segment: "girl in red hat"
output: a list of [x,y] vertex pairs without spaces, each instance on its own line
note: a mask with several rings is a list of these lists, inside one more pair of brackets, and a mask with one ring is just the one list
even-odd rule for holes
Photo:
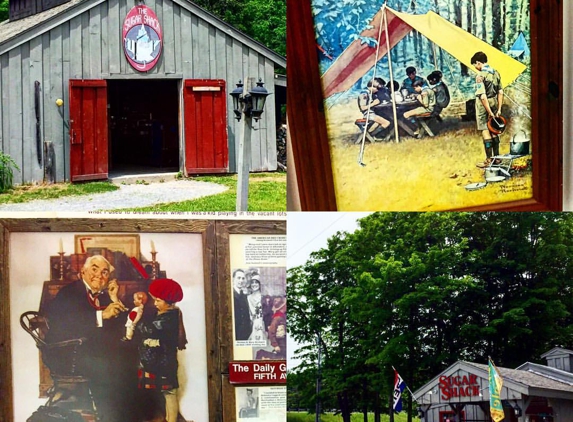
[[179,385],[177,377],[178,364],[177,359],[177,350],[185,349],[186,340],[181,311],[175,304],[183,299],[182,287],[175,281],[171,279],[157,279],[150,284],[149,293],[154,301],[154,305],[157,309],[157,314],[150,323],[140,325],[142,340],[140,347],[140,353],[139,388],[154,389],[163,393],[166,403],[167,422],[177,422],[178,408],[177,389]]

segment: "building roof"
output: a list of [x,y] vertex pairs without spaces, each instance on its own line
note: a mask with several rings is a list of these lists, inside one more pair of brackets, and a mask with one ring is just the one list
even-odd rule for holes
[[4,43],[31,29],[61,13],[67,9],[72,8],[83,0],[72,0],[66,3],[28,17],[13,21],[7,20],[0,23],[0,46]]
[[573,351],[571,350],[558,347],[554,347],[554,348],[550,350],[542,355],[541,354],[541,358],[545,358],[549,356],[550,356],[559,355],[557,356],[565,355],[570,354],[568,355],[573,355]]
[[[38,36],[102,3],[107,0],[71,0],[71,1],[31,16],[13,21],[5,21],[0,23],[0,56],[13,48],[26,42],[33,38]],[[188,0],[173,0],[174,3],[179,5],[238,41],[263,55],[279,66],[286,68],[286,58],[278,54],[267,47],[236,29],[216,16]]]
[[573,374],[569,372],[559,369],[547,366],[529,362],[526,362],[518,367],[516,370],[527,371],[541,375],[548,378],[557,380],[573,386]]
[[[522,369],[512,369],[500,367],[497,367],[503,380],[511,380],[529,387],[544,389],[548,389],[560,391],[568,391],[573,393],[573,383],[566,382],[565,379],[559,381],[558,374],[552,377],[541,373],[537,373],[530,370]],[[487,373],[488,369],[488,365],[470,362],[466,362],[469,366],[474,366],[481,369]],[[557,370],[562,373],[567,374],[566,372]],[[543,365],[536,365],[537,367],[541,367]],[[529,366],[523,368],[530,368]]]
[[[426,405],[428,400],[432,404],[448,402],[472,402],[489,400],[488,373],[488,365],[462,361],[457,361],[420,388],[413,394]],[[537,364],[527,363],[515,369],[501,367],[497,368],[503,380],[503,386],[501,394],[501,399],[515,399],[524,395],[531,396],[565,398],[573,401],[573,375],[564,371]],[[480,392],[479,396],[450,398],[446,400],[441,398],[441,394],[435,394],[439,388],[440,377],[452,375],[470,373],[477,375]]]

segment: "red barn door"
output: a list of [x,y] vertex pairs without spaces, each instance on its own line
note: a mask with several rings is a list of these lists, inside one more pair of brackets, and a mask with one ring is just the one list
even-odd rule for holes
[[107,85],[105,80],[69,80],[70,104],[70,173],[71,181],[99,180],[108,178],[108,132],[107,109]]
[[185,167],[188,174],[199,173],[228,173],[228,146],[226,97],[224,80],[185,80],[184,87],[184,117],[185,139]]

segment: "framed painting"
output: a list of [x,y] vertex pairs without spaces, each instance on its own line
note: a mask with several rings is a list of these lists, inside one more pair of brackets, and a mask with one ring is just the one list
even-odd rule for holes
[[[169,409],[175,398],[180,420],[235,420],[234,395],[224,394],[234,390],[225,380],[230,359],[224,351],[232,350],[234,339],[226,324],[231,305],[228,289],[229,278],[227,262],[231,253],[225,240],[230,225],[250,234],[285,234],[285,221],[243,221],[130,219],[126,220],[99,220],[95,226],[92,219],[3,219],[0,225],[0,293],[4,299],[0,305],[0,384],[4,398],[0,406],[0,420],[25,420],[45,409],[72,412],[87,422],[103,416],[106,421],[114,420],[114,410],[123,414],[119,420],[125,421],[126,408],[134,418],[155,411],[156,398],[160,398],[157,409]],[[169,340],[144,334],[159,324],[158,317],[177,312],[172,332],[177,349],[168,359],[149,359]],[[68,334],[76,324],[81,328],[84,323],[83,300],[94,308],[89,315],[102,311],[102,323],[64,340],[56,338],[57,327],[62,326]],[[168,382],[172,396],[150,393],[146,386],[156,382],[164,389],[165,376],[154,377],[160,361],[175,363],[175,384]],[[99,242],[84,251],[75,249],[77,238],[92,235]],[[129,332],[128,322],[141,302],[143,318],[135,323],[135,334]],[[114,379],[125,380],[122,384],[96,381],[96,374],[106,374],[108,364]],[[138,254],[134,256],[127,250],[116,246],[119,238],[136,243]],[[102,283],[101,294],[94,299],[86,287],[93,283]],[[158,299],[169,305],[165,314],[157,304]],[[68,366],[74,369],[72,378],[66,378]],[[62,325],[63,317],[69,310],[72,316]],[[59,347],[78,348],[68,353]],[[86,394],[85,385],[90,385],[91,396]],[[90,344],[89,353],[80,347]],[[75,295],[76,286],[84,293]],[[147,301],[142,300],[142,293],[147,294]]]
[[287,1],[289,76],[289,128],[302,210],[378,211],[513,210],[562,210],[562,5],[560,1],[522,0],[435,0],[429,1],[391,0],[371,2],[327,0]]

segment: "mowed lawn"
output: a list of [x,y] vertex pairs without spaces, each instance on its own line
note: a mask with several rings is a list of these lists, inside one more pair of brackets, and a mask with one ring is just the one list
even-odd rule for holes
[[[122,211],[146,212],[167,211],[183,212],[188,211],[235,211],[236,204],[237,175],[223,175],[219,176],[202,176],[190,178],[192,180],[210,182],[227,186],[228,190],[222,193],[182,202],[158,204],[151,206],[126,209]],[[252,173],[249,178],[249,188],[248,211],[286,211],[286,173],[281,172],[273,173]]]
[[[287,422],[315,422],[315,414],[310,414],[306,412],[287,412]],[[325,413],[320,416],[321,422],[342,422],[342,416],[331,413]],[[407,422],[407,412],[402,412],[394,415],[394,422]],[[361,413],[353,413],[351,416],[351,422],[364,422],[364,415]],[[389,415],[385,414],[381,414],[381,422],[389,422]],[[368,422],[374,422],[374,413],[368,413]],[[413,417],[412,421],[419,421],[419,417]]]
[[[190,178],[190,180],[209,182],[222,185],[228,188],[225,192],[188,201],[165,203],[150,206],[117,210],[115,211],[135,211],[139,212],[170,211],[182,212],[191,211],[234,211],[236,207],[236,197],[237,175],[219,175],[215,176],[203,176]],[[87,195],[107,192],[116,190],[120,187],[109,182],[87,182],[89,183],[70,184],[72,183],[41,184],[37,185],[29,184],[17,186],[0,195],[0,204],[29,202],[35,200],[57,200],[62,197]],[[272,173],[252,173],[249,178],[249,190],[248,211],[286,211],[286,172],[274,172]]]
[[[419,139],[401,135],[400,141],[365,143],[363,159],[366,166],[359,166],[360,142],[356,145],[360,132],[354,121],[361,117],[354,99],[327,108],[327,117],[333,173],[338,209],[342,211],[441,211],[523,199],[532,197],[531,155],[521,157],[513,161],[512,178],[489,184],[478,190],[466,190],[467,185],[485,182],[484,170],[476,167],[476,163],[485,161],[485,154],[481,134],[476,129],[475,121],[463,121],[460,116],[466,113],[461,104],[452,104],[442,112],[443,122],[429,125],[435,131],[436,137],[425,136]],[[504,113],[508,117],[508,129],[501,135],[500,154],[509,154],[511,141],[522,129],[529,130],[531,123],[526,117],[516,114],[508,108]]]

